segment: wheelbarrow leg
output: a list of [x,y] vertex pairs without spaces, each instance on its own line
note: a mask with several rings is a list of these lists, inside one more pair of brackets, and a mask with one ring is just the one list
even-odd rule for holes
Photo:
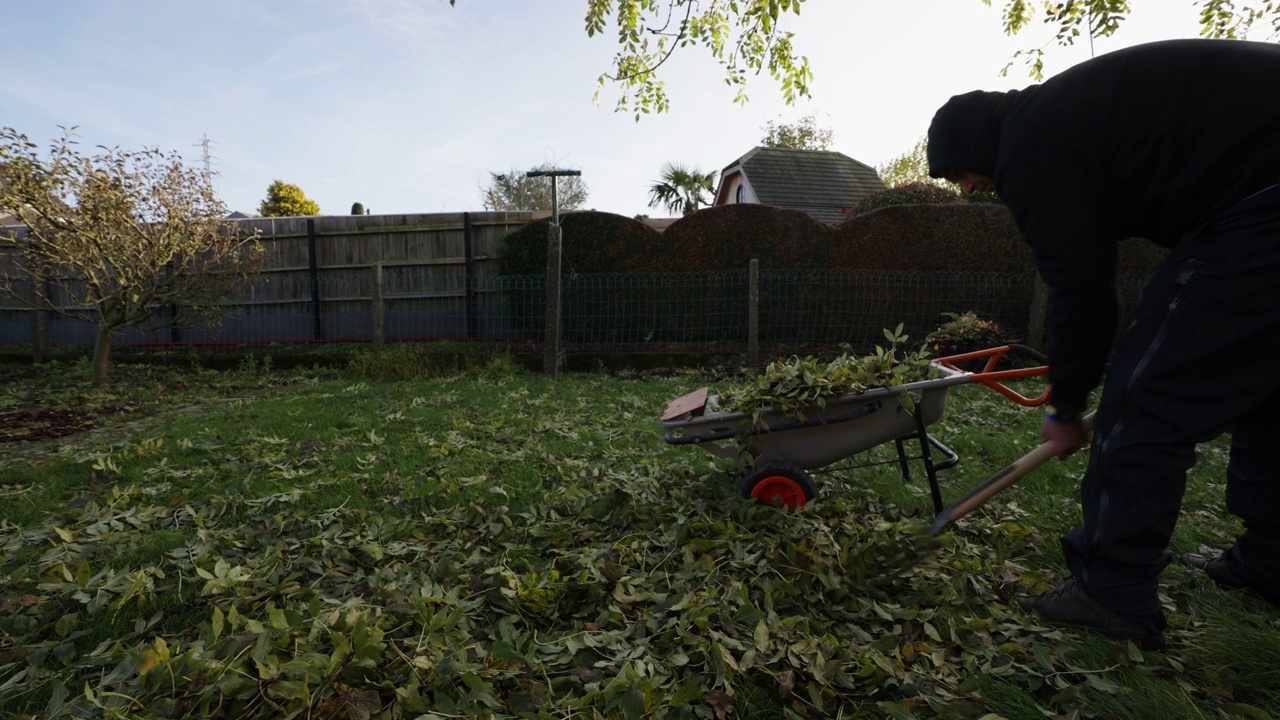
[[912,482],[909,459],[906,453],[905,446],[905,440],[912,436],[906,436],[895,440],[898,457],[901,473],[905,483],[909,484]]
[[922,457],[929,482],[932,499],[936,513],[940,513],[944,506],[937,477],[937,467],[934,462],[931,450],[932,445],[924,423],[923,414],[915,411],[914,417],[917,428],[916,435],[920,442]]
[[919,458],[924,462],[935,513],[939,513],[944,506],[937,477],[937,470],[954,466],[959,461],[952,451],[939,443],[938,446],[948,457],[945,463],[940,466],[933,459],[932,448],[936,442],[927,432],[922,414],[915,413],[916,432],[912,434],[895,439],[900,469],[905,483],[910,484],[912,480],[909,460],[914,459],[908,456],[905,446],[906,440],[919,439],[921,450]]

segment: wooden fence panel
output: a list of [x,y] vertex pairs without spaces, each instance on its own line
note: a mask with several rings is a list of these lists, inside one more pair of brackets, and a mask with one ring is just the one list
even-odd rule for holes
[[[295,342],[315,340],[366,339],[372,338],[372,264],[382,261],[387,267],[388,336],[467,338],[470,326],[465,317],[476,309],[467,305],[467,228],[471,229],[472,261],[469,269],[473,278],[490,276],[501,237],[544,214],[525,212],[487,212],[356,216],[322,216],[311,218],[255,218],[236,221],[245,232],[257,231],[266,254],[259,274],[223,301],[225,312],[219,327],[185,329],[175,333],[161,327],[146,333],[127,332],[118,342],[122,344],[156,342]],[[31,343],[31,313],[15,301],[0,299],[0,344]],[[92,328],[85,323],[63,319],[54,324],[55,341],[68,343],[91,342]],[[0,262],[6,267],[15,264],[16,250],[0,248]],[[313,262],[308,225],[314,228],[315,257]]]

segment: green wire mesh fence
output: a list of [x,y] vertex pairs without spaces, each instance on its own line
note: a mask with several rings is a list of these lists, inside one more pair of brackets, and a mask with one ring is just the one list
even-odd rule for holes
[[[120,345],[178,345],[340,342],[373,340],[377,305],[381,308],[386,342],[448,340],[483,341],[517,349],[533,349],[545,342],[546,284],[544,276],[471,275],[464,272],[388,267],[378,284],[374,271],[308,282],[305,278],[263,278],[224,304],[222,322],[214,327],[167,328],[163,312],[148,328],[126,330],[115,342]],[[847,343],[861,350],[883,340],[883,330],[901,324],[914,343],[947,320],[947,314],[973,312],[1000,325],[1010,336],[1023,337],[1029,327],[1035,281],[1032,276],[969,272],[920,272],[834,269],[777,270],[761,269],[757,287],[758,345],[765,352],[831,349]],[[746,269],[714,272],[566,274],[561,283],[561,344],[568,352],[744,352],[750,343],[751,279]],[[49,315],[48,330],[52,343],[92,345],[93,325]],[[0,345],[32,343],[30,312],[0,311]],[[1124,276],[1118,284],[1125,321],[1130,320],[1144,277]]]

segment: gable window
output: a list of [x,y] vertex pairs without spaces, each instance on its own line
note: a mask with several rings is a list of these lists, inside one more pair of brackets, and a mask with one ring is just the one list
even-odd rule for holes
[[744,185],[740,184],[736,187],[735,198],[735,202],[740,204],[746,202],[746,196],[745,189]]

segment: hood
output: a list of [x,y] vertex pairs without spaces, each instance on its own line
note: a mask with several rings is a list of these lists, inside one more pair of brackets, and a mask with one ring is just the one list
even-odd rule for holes
[[951,97],[936,113],[928,131],[927,156],[930,176],[939,179],[958,172],[971,172],[994,178],[999,145],[1000,130],[1004,116],[1020,92],[1015,90],[1003,92],[975,91]]

